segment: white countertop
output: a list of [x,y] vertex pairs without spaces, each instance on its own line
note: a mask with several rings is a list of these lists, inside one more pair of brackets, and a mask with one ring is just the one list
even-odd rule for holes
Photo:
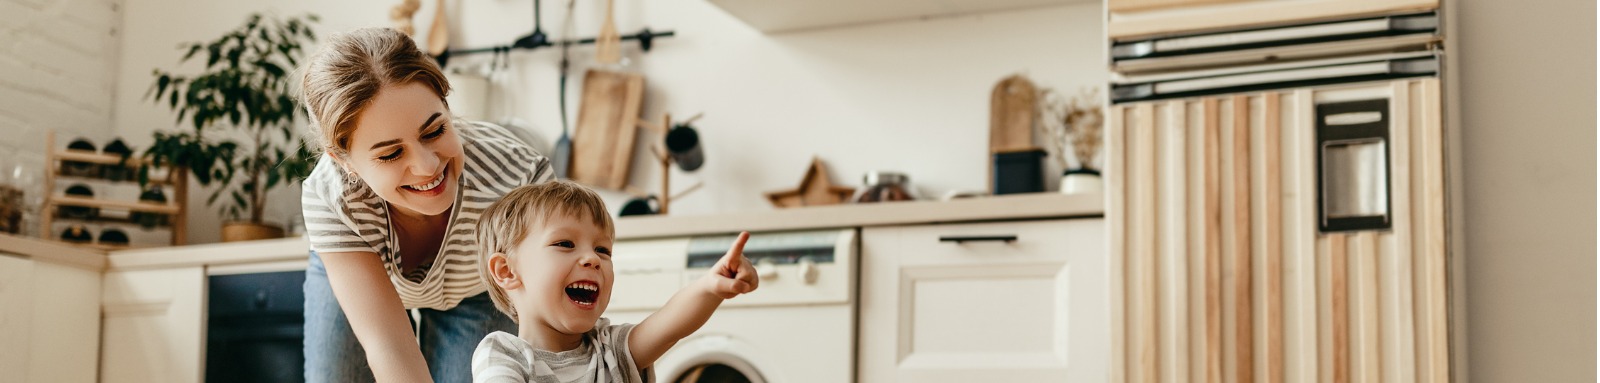
[[[1051,193],[1038,193],[953,200],[948,202],[926,201],[826,206],[724,214],[675,216],[632,216],[615,220],[618,240],[732,233],[743,231],[757,232],[831,228],[884,226],[961,222],[1085,217],[1103,216],[1103,197],[1099,195],[1063,195]],[[124,269],[228,265],[305,260],[309,244],[302,236],[282,239],[115,251],[105,258],[108,269]]]
[[38,261],[50,262],[95,270],[103,270],[107,263],[107,257],[105,253],[94,250],[34,238],[22,237],[6,234],[0,234],[0,254],[23,257]]

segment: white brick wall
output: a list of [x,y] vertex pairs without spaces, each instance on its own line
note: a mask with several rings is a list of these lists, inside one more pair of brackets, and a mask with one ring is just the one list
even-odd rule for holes
[[55,131],[61,144],[75,137],[87,137],[101,146],[111,138],[114,89],[119,58],[119,29],[122,23],[121,0],[0,0],[0,166],[0,180],[9,180],[10,165],[19,163],[33,170],[34,176],[42,180],[44,165],[46,132]]
[[0,0],[0,162],[22,162],[43,170],[45,132],[55,130],[62,141],[77,137],[87,137],[101,145],[110,138],[113,93],[118,56],[118,29],[121,24],[120,0]]

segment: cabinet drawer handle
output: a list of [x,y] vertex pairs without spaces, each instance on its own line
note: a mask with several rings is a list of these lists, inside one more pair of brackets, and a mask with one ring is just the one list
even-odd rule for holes
[[1007,243],[1015,242],[1017,239],[1017,235],[995,235],[991,236],[939,236],[939,242],[954,242],[958,244],[962,244],[966,242],[1001,241]]

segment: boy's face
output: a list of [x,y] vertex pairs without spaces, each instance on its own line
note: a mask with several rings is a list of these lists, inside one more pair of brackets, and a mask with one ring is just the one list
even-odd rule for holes
[[510,258],[510,265],[522,281],[523,292],[507,292],[518,310],[520,320],[536,320],[563,334],[581,334],[591,330],[607,307],[614,278],[611,259],[612,238],[588,217],[570,217],[557,214],[551,216],[541,225],[531,228],[527,238],[515,248],[515,256]]

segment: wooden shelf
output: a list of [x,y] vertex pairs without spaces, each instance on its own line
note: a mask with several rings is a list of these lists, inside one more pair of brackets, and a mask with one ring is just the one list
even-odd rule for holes
[[82,242],[84,243],[66,241],[57,239],[47,239],[47,241],[65,245],[101,251],[111,251],[150,248],[155,247],[153,246],[119,245],[103,244],[95,242]]
[[709,0],[713,4],[752,27],[766,33],[772,33],[887,22],[1024,9],[1059,5],[1093,3],[1085,0],[960,0],[938,1],[910,0],[883,0],[866,2],[845,0]]
[[[111,180],[95,177],[69,176],[61,173],[62,163],[72,161],[133,168],[148,162],[140,158],[130,156],[125,162],[121,155],[100,153],[82,150],[59,149],[56,145],[56,138],[53,131],[47,134],[45,145],[47,152],[43,195],[48,196],[41,210],[40,228],[48,236],[52,233],[54,220],[67,219],[86,223],[113,224],[139,224],[130,218],[108,218],[99,217],[79,219],[57,217],[58,209],[63,206],[71,206],[163,214],[167,214],[167,223],[150,229],[163,228],[170,231],[170,242],[165,245],[187,245],[186,234],[187,222],[185,205],[187,201],[187,173],[179,168],[164,165],[166,176],[159,179],[150,179],[151,183],[167,185],[167,195],[173,203],[152,203],[133,201],[122,201],[57,195],[56,182],[60,179],[82,180],[86,181],[95,180],[108,183],[126,183],[138,181]],[[109,251],[130,249],[139,247],[68,243],[77,246]]]
[[49,204],[59,206],[75,206],[122,209],[133,211],[169,214],[176,214],[181,210],[175,205],[107,200],[65,196],[52,196]]
[[[57,222],[67,222],[85,224],[93,224],[97,225],[104,224],[109,224],[121,226],[135,226],[142,230],[147,230],[151,231],[160,230],[168,230],[172,229],[169,217],[169,223],[146,228],[131,218],[108,217],[102,216],[88,219],[57,216],[53,218]],[[162,213],[152,213],[156,215]]]
[[[137,184],[138,180],[114,180],[97,177],[74,176],[72,175],[59,174],[55,176],[59,179],[73,181],[90,182],[95,181],[116,184]],[[163,177],[152,177],[147,182],[152,185],[167,185],[172,183]]]
[[[58,159],[64,161],[74,161],[110,165],[115,165],[124,164],[120,155],[108,154],[87,151],[75,150],[58,150],[53,155]],[[136,157],[129,157],[126,163],[127,166],[138,166],[145,162],[142,158]]]

